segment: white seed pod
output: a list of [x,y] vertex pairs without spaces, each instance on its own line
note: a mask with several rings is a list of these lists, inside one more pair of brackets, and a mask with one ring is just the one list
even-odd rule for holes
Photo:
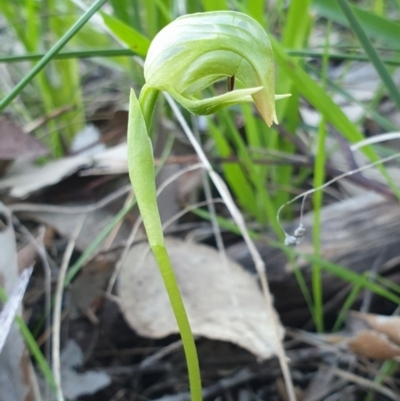
[[306,228],[302,225],[304,224],[300,224],[298,228],[294,231],[294,237],[299,238],[303,238],[306,232]]
[[286,234],[284,244],[288,246],[293,246],[298,245],[299,242],[297,238],[293,236],[289,235]]

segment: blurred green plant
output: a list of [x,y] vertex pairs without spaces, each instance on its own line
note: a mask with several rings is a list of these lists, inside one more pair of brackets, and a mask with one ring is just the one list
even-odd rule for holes
[[[49,142],[50,148],[55,156],[62,156],[75,135],[84,125],[84,114],[78,61],[73,59],[55,61],[38,74],[37,78],[34,82],[44,108],[37,112],[49,116],[55,110],[68,107],[72,110],[54,119],[50,119],[47,125],[50,140]],[[40,4],[33,0],[26,1],[4,2],[2,11],[10,26],[14,28],[16,36],[25,48],[26,52],[31,53],[49,49],[50,43],[60,38],[74,18],[71,14],[74,10],[73,2],[64,2],[61,13],[54,1],[47,1]],[[42,24],[37,23],[38,18],[41,14]],[[59,18],[59,13],[68,15]]]

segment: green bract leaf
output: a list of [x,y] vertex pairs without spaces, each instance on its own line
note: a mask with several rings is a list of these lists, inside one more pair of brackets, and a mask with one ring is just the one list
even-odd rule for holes
[[[177,19],[160,31],[151,43],[144,66],[144,73],[147,86],[168,92],[179,102],[190,111],[196,114],[209,114],[224,106],[250,101],[250,96],[268,126],[277,121],[275,110],[274,77],[274,63],[272,49],[269,39],[263,28],[252,18],[242,13],[230,11],[219,11],[186,15]],[[233,91],[223,95],[200,100],[194,96],[216,81],[233,75],[246,89]]]

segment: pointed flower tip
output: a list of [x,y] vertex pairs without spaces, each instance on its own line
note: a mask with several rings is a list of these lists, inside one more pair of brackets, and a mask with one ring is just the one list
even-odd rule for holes
[[287,98],[292,96],[292,94],[283,94],[279,95],[275,94],[275,100],[278,100]]
[[277,116],[275,112],[274,111],[272,118],[273,124],[274,122],[277,126],[279,124]]

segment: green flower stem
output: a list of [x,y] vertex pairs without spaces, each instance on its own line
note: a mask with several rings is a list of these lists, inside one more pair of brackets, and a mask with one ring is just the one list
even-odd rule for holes
[[144,117],[147,130],[148,133],[150,133],[150,130],[156,102],[158,98],[159,90],[152,88],[145,84],[142,89],[140,93],[139,99],[139,103]]
[[133,188],[146,231],[149,243],[159,267],[160,271],[179,329],[186,358],[190,383],[191,401],[202,401],[201,380],[199,365],[195,343],[178,285],[165,245],[160,217],[157,204],[153,152],[152,145],[148,134],[155,105],[159,91],[146,85],[142,89],[139,100],[131,89],[128,129],[128,153],[129,173]]

